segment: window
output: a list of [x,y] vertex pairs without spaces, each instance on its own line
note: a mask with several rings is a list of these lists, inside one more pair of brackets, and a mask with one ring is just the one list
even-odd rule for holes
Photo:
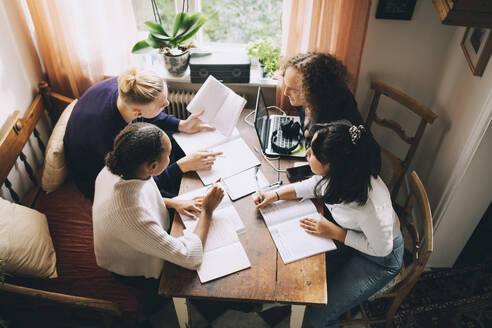
[[[280,44],[280,37],[281,33],[280,20],[282,8],[282,0],[190,0],[188,6],[191,12],[194,8],[201,8],[201,12],[206,16],[208,20],[201,30],[197,40],[207,44],[214,43],[223,43],[243,45],[251,41],[264,37],[271,38]],[[146,31],[143,21],[150,20],[154,20],[151,2],[150,0],[132,0],[139,30]],[[176,12],[175,0],[155,0],[164,25],[167,29],[171,29],[174,16]],[[182,4],[182,0],[178,0],[178,5]],[[183,10],[180,6],[179,11]]]
[[245,0],[241,1],[233,0],[201,0],[203,14],[208,18],[208,22],[204,25],[202,33],[202,42],[236,43],[244,44],[262,37],[267,37],[276,40],[280,40],[280,20],[282,5],[282,0]]

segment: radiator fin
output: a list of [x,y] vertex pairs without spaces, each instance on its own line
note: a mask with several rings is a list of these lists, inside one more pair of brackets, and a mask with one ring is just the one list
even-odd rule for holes
[[[168,93],[168,97],[169,105],[164,110],[165,114],[170,114],[180,119],[186,119],[190,114],[186,108],[196,94],[196,91],[184,90],[175,89],[171,89]],[[240,94],[240,96],[246,99],[246,94]]]

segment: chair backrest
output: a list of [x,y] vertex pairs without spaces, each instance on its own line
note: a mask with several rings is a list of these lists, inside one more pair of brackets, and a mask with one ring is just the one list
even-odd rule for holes
[[[416,172],[412,170],[410,185],[410,192],[402,212],[399,216],[402,230],[406,230],[409,235],[405,234],[406,244],[407,249],[412,253],[412,258],[405,261],[403,273],[403,277],[393,291],[398,294],[403,294],[403,298],[409,292],[423,271],[432,252],[433,248],[433,228],[432,217],[428,197],[423,185]],[[416,204],[418,211],[412,211]]]
[[[403,159],[398,157],[392,152],[381,146],[382,155],[387,157],[391,164],[391,176],[389,181],[385,181],[391,193],[392,200],[395,201],[404,176],[414,155],[425,129],[427,124],[432,124],[438,115],[433,112],[428,108],[402,92],[389,86],[383,82],[373,79],[371,82],[371,87],[374,91],[374,95],[366,122],[367,127],[370,129],[373,122],[383,127],[394,131],[399,138],[409,145],[408,151]],[[377,110],[380,98],[382,94],[392,99],[420,117],[420,122],[418,127],[414,136],[408,136],[400,124],[395,121],[382,118],[377,115]]]

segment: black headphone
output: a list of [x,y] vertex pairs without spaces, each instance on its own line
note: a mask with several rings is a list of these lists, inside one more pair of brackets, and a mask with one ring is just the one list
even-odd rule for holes
[[289,120],[289,121],[285,123],[281,123],[281,129],[283,137],[295,140],[294,144],[290,147],[286,147],[279,144],[279,130],[275,130],[272,134],[271,139],[271,143],[272,149],[276,152],[280,154],[290,154],[300,145],[302,138],[301,126],[299,122],[294,122],[293,120]]

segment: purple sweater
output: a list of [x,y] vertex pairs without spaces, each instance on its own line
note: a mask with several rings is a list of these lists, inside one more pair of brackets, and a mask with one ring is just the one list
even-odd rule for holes
[[[113,141],[117,134],[127,125],[117,108],[118,89],[117,78],[115,77],[96,83],[84,93],[75,106],[67,124],[64,140],[65,154],[70,173],[79,189],[83,194],[92,199],[94,194],[94,186],[96,177],[104,166],[105,155],[113,149]],[[154,118],[144,121],[152,123],[158,126],[166,132],[177,132],[180,120],[163,112]],[[175,183],[181,178],[182,173],[177,164],[173,162],[161,175],[161,181]]]

